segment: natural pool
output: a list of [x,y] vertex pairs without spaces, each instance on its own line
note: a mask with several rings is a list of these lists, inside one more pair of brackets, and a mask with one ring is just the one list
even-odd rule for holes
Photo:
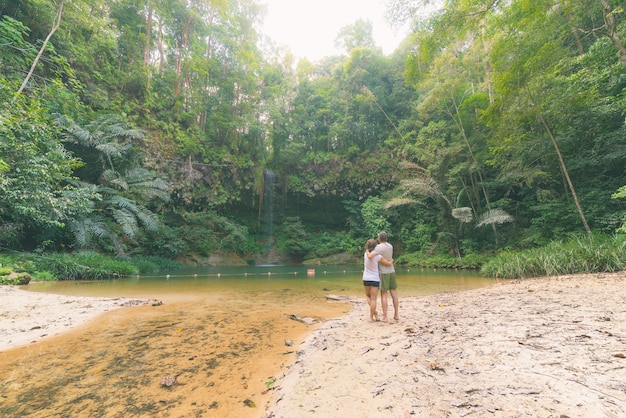
[[[210,268],[98,282],[55,282],[30,284],[28,290],[84,296],[150,298],[163,301],[163,305],[126,308],[107,313],[85,326],[58,337],[48,339],[32,345],[0,353],[0,416],[58,417],[81,416],[116,417],[141,416],[183,417],[193,416],[246,417],[265,417],[265,407],[272,399],[272,383],[283,367],[294,362],[297,346],[314,327],[290,319],[291,314],[325,320],[339,316],[351,308],[350,303],[327,301],[327,294],[363,297],[360,266],[317,266],[313,275],[303,266],[260,266],[256,267]],[[460,291],[489,285],[495,281],[467,271],[442,271],[399,268],[398,273],[400,303],[404,297]],[[169,388],[159,385],[165,375],[177,375],[178,384]],[[285,346],[286,338],[295,343],[293,347]]]
[[[269,265],[248,267],[214,267],[153,274],[138,277],[104,281],[86,282],[65,281],[61,282],[42,282],[29,285],[28,290],[74,295],[109,297],[138,297],[183,299],[215,296],[217,294],[240,294],[245,297],[255,293],[280,292],[284,298],[284,293],[290,293],[292,297],[297,298],[311,294],[318,296],[331,292],[342,295],[362,296],[363,291],[361,279],[362,269],[357,265],[309,267],[299,266],[280,266]],[[446,292],[467,290],[492,284],[494,280],[480,276],[478,272],[469,270],[454,270],[411,268],[396,268],[399,286],[398,292],[402,296],[418,296]]]

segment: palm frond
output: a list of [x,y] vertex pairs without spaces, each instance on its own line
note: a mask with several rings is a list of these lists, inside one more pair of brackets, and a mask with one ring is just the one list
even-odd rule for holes
[[151,180],[155,178],[155,174],[149,170],[141,167],[140,168],[136,168],[128,170],[125,174],[125,177],[129,183],[139,183]]
[[111,169],[106,169],[108,170],[104,170],[100,176],[101,181],[105,182],[109,182],[114,179],[121,177],[121,174],[115,170]]
[[122,228],[123,234],[130,238],[134,237],[137,226],[137,222],[135,214],[125,209],[111,208],[111,214],[114,219],[118,225]]
[[161,178],[157,178],[153,179],[150,185],[153,188],[163,191],[168,191],[170,188],[170,183],[167,181]]
[[102,143],[95,146],[94,148],[101,152],[103,154],[108,157],[121,157],[128,149],[126,144],[122,144],[114,142],[105,142],[107,143]]
[[469,207],[461,207],[459,208],[454,208],[451,213],[453,217],[461,222],[467,223],[472,221],[473,219],[473,212],[471,208]]
[[152,172],[143,168],[137,168],[128,171],[125,176],[128,186],[133,192],[138,193],[148,198],[157,198],[165,202],[169,201],[169,194],[167,192],[171,185],[163,179],[158,177]]
[[157,232],[159,228],[158,220],[155,214],[144,208],[141,209],[144,209],[134,214],[140,221],[144,227],[150,231]]
[[137,203],[132,200],[122,196],[118,195],[115,195],[106,200],[106,202],[109,206],[111,206],[119,208],[124,209],[132,213],[136,213],[139,209]]
[[146,136],[146,132],[142,130],[138,129],[127,129],[124,134],[123,136],[134,140],[137,139],[141,139],[145,137]]
[[164,202],[169,202],[170,200],[170,196],[169,192],[155,188],[144,188],[146,189],[141,189],[141,193],[146,197],[151,199],[155,198],[160,200]]
[[505,211],[501,209],[496,208],[483,213],[478,217],[477,221],[477,227],[494,224],[501,224],[509,222],[512,222],[514,218]]
[[126,191],[129,189],[129,185],[126,181],[125,179],[120,177],[120,178],[111,179],[109,182],[112,185],[118,190]]
[[416,178],[401,180],[400,187],[405,189],[407,192],[427,197],[431,197],[437,200],[445,201],[449,206],[450,202],[449,199],[441,192],[435,180],[430,177],[414,177]]
[[107,196],[117,195],[117,190],[113,188],[105,186],[99,186],[97,187],[97,191],[100,195]]
[[94,138],[89,131],[75,124],[65,129],[64,138],[70,142],[78,144],[86,147],[90,147],[95,145]]
[[110,232],[105,222],[104,222],[96,217],[86,217],[84,218],[74,219],[68,225],[74,237],[76,245],[81,248],[85,248],[90,245],[92,237],[103,238],[110,237]]
[[413,199],[407,198],[394,198],[390,200],[384,205],[385,210],[394,207],[417,203],[417,201]]

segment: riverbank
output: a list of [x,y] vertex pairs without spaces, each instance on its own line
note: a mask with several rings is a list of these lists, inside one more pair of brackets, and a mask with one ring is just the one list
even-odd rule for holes
[[626,272],[612,274],[599,274],[527,279],[500,283],[483,289],[412,298],[401,298],[399,323],[369,323],[364,300],[355,301],[355,310],[342,317],[326,322],[297,347],[298,359],[276,383],[276,396],[266,415],[275,418],[366,416],[371,417],[601,417],[626,417],[626,384],[623,379],[626,365]]

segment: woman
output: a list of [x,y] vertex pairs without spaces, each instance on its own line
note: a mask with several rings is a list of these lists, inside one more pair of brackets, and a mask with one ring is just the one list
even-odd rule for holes
[[364,257],[363,284],[364,284],[367,301],[370,308],[370,321],[379,321],[376,304],[377,304],[377,295],[380,284],[380,277],[378,264],[381,263],[387,266],[393,265],[393,260],[389,261],[385,260],[380,254],[371,254],[377,244],[376,239],[369,239],[366,243]]

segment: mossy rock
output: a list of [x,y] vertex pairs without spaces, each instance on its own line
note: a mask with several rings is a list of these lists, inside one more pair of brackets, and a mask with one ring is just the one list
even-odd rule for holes
[[310,259],[305,260],[301,263],[304,265],[350,265],[355,264],[362,263],[362,255],[358,256],[345,252],[342,253],[334,254],[326,257]]
[[7,275],[0,276],[0,284],[7,285],[25,285],[29,283],[32,279],[31,275],[25,272],[11,272]]

